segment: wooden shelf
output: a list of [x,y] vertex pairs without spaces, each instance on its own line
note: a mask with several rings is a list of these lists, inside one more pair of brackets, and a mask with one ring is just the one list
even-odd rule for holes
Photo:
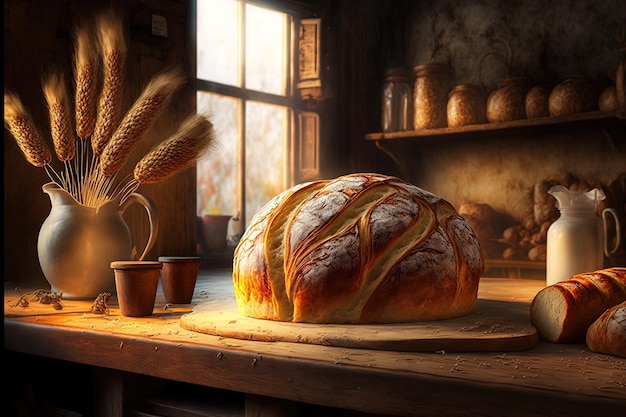
[[479,141],[487,141],[500,138],[504,135],[522,135],[526,138],[533,138],[537,140],[542,140],[548,135],[565,131],[591,129],[602,132],[615,151],[619,153],[626,152],[626,113],[594,111],[559,117],[547,117],[517,120],[508,122],[469,125],[456,128],[444,128],[382,133],[370,133],[365,135],[365,139],[374,142],[377,148],[386,154],[401,169],[404,176],[410,178],[411,163],[407,159],[407,155],[412,154],[413,145],[426,145],[444,141],[449,142],[474,140]]
[[409,131],[382,133],[371,133],[364,136],[368,140],[379,141],[406,140],[426,142],[443,138],[464,137],[493,134],[510,133],[523,133],[555,130],[574,127],[579,124],[590,125],[596,125],[609,129],[624,127],[626,119],[618,118],[615,112],[605,112],[595,111],[560,117],[545,117],[498,123],[490,123],[470,125],[454,128],[425,129],[416,131]]

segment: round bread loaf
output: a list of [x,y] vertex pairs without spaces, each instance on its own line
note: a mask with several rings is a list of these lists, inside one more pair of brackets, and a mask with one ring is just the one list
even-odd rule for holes
[[471,228],[450,203],[401,179],[377,174],[360,173],[297,185],[274,197],[252,218],[234,253],[233,278],[236,299],[240,313],[244,316],[271,320],[316,323],[395,323],[437,320],[467,315],[475,309],[479,280],[485,266],[479,242]]

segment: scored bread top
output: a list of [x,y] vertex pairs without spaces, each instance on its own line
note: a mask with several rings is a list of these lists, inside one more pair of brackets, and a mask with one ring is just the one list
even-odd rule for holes
[[354,174],[334,179],[300,184],[274,197],[252,220],[235,251],[233,274],[235,293],[240,312],[246,316],[284,321],[323,323],[402,322],[442,319],[468,314],[475,308],[479,278],[484,266],[480,245],[471,228],[449,203],[430,193],[397,178],[376,174]]

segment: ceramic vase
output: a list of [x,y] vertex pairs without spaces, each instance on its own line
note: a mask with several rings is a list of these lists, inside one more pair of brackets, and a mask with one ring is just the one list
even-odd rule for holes
[[110,267],[111,261],[131,259],[133,244],[129,227],[121,215],[131,204],[138,203],[145,207],[150,223],[150,236],[143,252],[138,260],[142,260],[155,243],[158,231],[158,215],[155,207],[151,200],[141,194],[133,193],[121,204],[119,196],[97,208],[89,207],[81,204],[69,193],[53,182],[43,185],[43,192],[49,195],[51,202],[51,212],[42,225],[39,233],[37,247],[39,261],[46,280],[50,283],[52,292],[63,292],[63,299],[81,299],[94,298],[104,291],[114,291],[115,287],[114,274]]

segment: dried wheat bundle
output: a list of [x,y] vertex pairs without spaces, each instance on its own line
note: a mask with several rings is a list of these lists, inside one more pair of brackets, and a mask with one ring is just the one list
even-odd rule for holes
[[76,151],[76,140],[73,134],[70,112],[70,105],[67,92],[64,81],[61,75],[57,73],[52,73],[43,82],[43,91],[48,106],[50,119],[50,130],[56,155],[60,161],[64,162],[74,158]]
[[92,30],[89,27],[85,26],[77,29],[75,41],[74,68],[74,74],[76,86],[75,93],[75,114],[76,132],[79,138],[87,139],[91,137],[94,131],[96,120],[97,85],[98,65],[98,54],[97,43]]
[[6,127],[14,138],[27,160],[33,165],[39,167],[43,167],[50,163],[52,159],[52,154],[50,148],[44,140],[40,132],[34,123],[31,117],[19,98],[15,93],[9,92],[5,92],[4,97],[4,119]]
[[[44,167],[50,179],[73,196],[82,205],[96,208],[119,196],[123,202],[141,184],[158,182],[194,164],[212,148],[214,138],[213,127],[209,120],[199,115],[192,116],[182,123],[177,133],[141,159],[135,168],[134,175],[120,180],[116,177],[135,144],[148,132],[175,92],[181,87],[185,80],[179,68],[158,74],[151,80],[120,123],[122,112],[122,90],[124,78],[124,57],[127,50],[122,28],[122,19],[112,14],[105,14],[96,21],[97,34],[86,26],[78,29],[75,40],[74,73],[76,87],[74,93],[76,135],[72,128],[71,105],[65,83],[61,75],[53,73],[43,80],[42,85],[50,116],[50,129],[56,155],[64,165],[64,170],[58,173],[51,167],[52,152],[17,95],[5,90],[5,125],[16,141],[28,161],[35,166]],[[97,94],[99,75],[102,79],[101,95]],[[100,55],[103,63],[102,72],[97,68]]]
[[121,168],[136,143],[140,141],[166,106],[173,93],[178,90],[185,80],[179,68],[156,75],[146,87],[143,92],[125,116],[112,138],[103,150],[100,159],[100,169],[105,176],[114,176]]
[[139,184],[147,184],[159,182],[193,165],[215,147],[215,136],[212,123],[204,116],[196,114],[186,119],[174,135],[144,156],[136,165],[134,171],[134,180]]
[[126,46],[122,24],[122,20],[112,14],[103,14],[98,21],[99,45],[103,55],[104,78],[97,109],[96,125],[91,140],[94,155],[99,156],[110,139],[120,120],[122,99],[122,88],[124,77]]

